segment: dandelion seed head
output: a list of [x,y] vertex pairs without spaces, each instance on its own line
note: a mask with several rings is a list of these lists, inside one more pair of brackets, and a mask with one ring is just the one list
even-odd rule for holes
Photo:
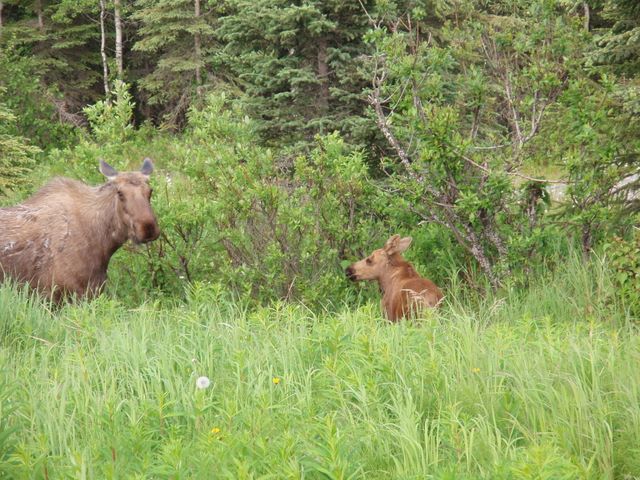
[[200,376],[202,377],[197,378],[196,383],[197,388],[201,389],[205,389],[209,387],[211,383],[209,378],[205,376]]

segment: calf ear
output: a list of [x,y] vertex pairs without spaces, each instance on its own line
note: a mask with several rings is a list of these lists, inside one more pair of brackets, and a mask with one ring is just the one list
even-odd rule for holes
[[384,249],[388,255],[392,255],[396,253],[402,253],[408,249],[412,241],[412,237],[405,237],[401,239],[400,235],[394,235],[388,239],[385,245]]
[[395,253],[396,253],[400,236],[396,234],[390,237],[385,244],[384,249],[387,254],[391,255]]
[[102,159],[100,159],[99,166],[99,171],[109,180],[113,180],[118,174],[117,170],[116,170]]
[[398,241],[397,250],[398,253],[402,253],[408,249],[412,242],[412,237],[405,237]]
[[154,168],[153,161],[148,157],[144,159],[143,164],[140,171],[143,175],[148,176],[153,172]]

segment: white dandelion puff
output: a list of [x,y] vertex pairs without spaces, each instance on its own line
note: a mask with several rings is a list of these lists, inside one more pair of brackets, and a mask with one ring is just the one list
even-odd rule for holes
[[205,376],[200,376],[202,377],[197,378],[196,383],[197,388],[201,389],[205,389],[209,387],[211,383],[209,378]]

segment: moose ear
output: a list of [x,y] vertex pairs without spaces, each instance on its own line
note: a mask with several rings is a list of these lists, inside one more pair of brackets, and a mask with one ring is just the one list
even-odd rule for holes
[[384,249],[387,254],[391,255],[397,251],[397,246],[400,239],[400,236],[396,234],[390,237],[385,244]]
[[405,237],[398,241],[397,250],[398,253],[402,253],[408,249],[412,242],[412,237]]
[[140,170],[140,171],[143,175],[148,176],[153,172],[154,168],[153,161],[148,157],[144,159],[143,164]]
[[401,239],[400,235],[394,235],[388,239],[384,247],[384,249],[388,255],[392,255],[396,253],[402,253],[408,249],[412,241],[412,237],[405,237]]
[[118,174],[117,170],[116,170],[102,159],[100,159],[99,166],[99,171],[109,180],[113,180]]

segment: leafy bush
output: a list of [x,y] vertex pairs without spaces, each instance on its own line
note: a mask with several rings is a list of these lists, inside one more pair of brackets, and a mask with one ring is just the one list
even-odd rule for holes
[[144,263],[135,268],[151,272],[151,286],[167,292],[179,292],[186,281],[206,280],[225,284],[235,291],[259,301],[279,299],[301,299],[311,304],[333,300],[345,283],[341,260],[355,257],[354,246],[366,244],[372,230],[373,194],[362,153],[349,149],[337,134],[317,138],[315,149],[307,155],[291,158],[253,144],[254,126],[242,113],[237,104],[230,103],[222,96],[212,96],[203,110],[192,110],[186,138],[176,148],[176,159],[165,177],[155,179],[160,183],[154,204],[163,230],[163,237],[151,245]]
[[537,163],[547,152],[539,133],[548,125],[558,129],[549,113],[566,87],[566,78],[574,74],[584,40],[584,33],[569,15],[560,15],[552,2],[530,2],[538,21],[527,23],[512,14],[520,8],[524,14],[524,4],[516,6],[508,18],[501,9],[501,2],[465,9],[453,4],[444,6],[425,22],[426,12],[410,5],[381,2],[372,19],[372,30],[365,36],[375,50],[368,64],[372,81],[368,96],[379,130],[387,141],[391,190],[424,222],[439,224],[450,233],[465,254],[484,274],[494,289],[511,281],[514,273],[525,273],[521,266],[535,253],[545,208],[544,180],[534,179],[523,172],[527,165]]
[[20,55],[18,48],[11,44],[0,47],[0,87],[5,89],[0,95],[5,106],[17,115],[11,124],[9,133],[18,136],[28,138],[31,143],[45,150],[56,147],[60,148],[71,143],[77,136],[78,132],[69,123],[63,123],[62,119],[63,115],[69,115],[64,102],[54,87],[46,87],[42,79],[43,67],[41,63],[31,56]]
[[83,109],[89,121],[93,135],[98,143],[114,143],[126,141],[133,131],[132,118],[134,106],[134,102],[126,84],[121,81],[115,81],[112,98],[101,100],[90,106]]
[[354,245],[362,245],[370,235],[369,212],[371,188],[366,182],[366,171],[361,152],[350,152],[337,135],[317,139],[317,146],[309,155],[298,157],[290,167],[281,167],[268,156],[259,156],[227,172],[232,182],[218,191],[214,217],[217,229],[223,234],[219,237],[229,260],[226,272],[241,289],[263,298],[301,298],[314,303],[323,299],[334,298],[338,288],[344,285],[344,276],[340,267],[340,260],[353,257],[352,249]]
[[640,313],[640,231],[636,230],[634,236],[630,239],[626,239],[619,237],[614,237],[606,243],[605,250],[608,256],[613,274],[614,283],[616,284],[619,296],[628,307],[636,314]]
[[569,201],[564,209],[564,215],[578,230],[584,250],[588,252],[609,234],[618,232],[629,224],[633,216],[628,213],[638,209],[632,200],[638,188],[637,182],[628,180],[638,176],[637,158],[640,145],[637,132],[640,125],[634,115],[624,111],[623,103],[616,93],[612,77],[602,76],[599,82],[573,82],[562,97],[565,130],[552,137],[552,143],[560,146],[570,181],[567,191]]
[[146,122],[136,129],[133,124],[133,113],[135,105],[127,84],[115,80],[111,97],[84,108],[84,112],[89,120],[91,135],[84,134],[76,144],[70,147],[51,149],[41,171],[42,183],[51,176],[60,175],[84,179],[94,183],[102,182],[105,178],[97,172],[98,159],[104,159],[119,170],[139,168],[143,158],[148,157],[154,159],[159,156],[166,156],[168,151],[165,137]]

